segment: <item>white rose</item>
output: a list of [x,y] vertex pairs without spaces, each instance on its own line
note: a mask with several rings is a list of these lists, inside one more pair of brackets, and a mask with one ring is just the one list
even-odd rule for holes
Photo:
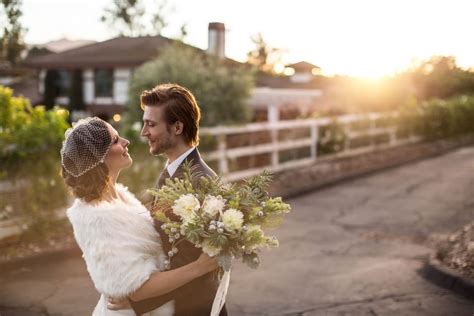
[[216,247],[213,245],[207,240],[205,240],[202,244],[202,248],[203,252],[207,254],[212,257],[213,257],[219,254],[221,250],[220,248]]
[[226,200],[221,197],[220,195],[216,197],[217,196],[210,195],[206,195],[206,196],[203,202],[203,212],[213,217],[217,215],[217,213],[221,213],[224,208]]
[[225,211],[222,216],[222,220],[224,225],[224,228],[228,231],[232,231],[239,230],[242,228],[243,222],[243,217],[244,217],[243,213],[235,209],[232,208]]
[[200,208],[200,204],[198,199],[192,194],[184,194],[186,195],[181,195],[174,203],[173,208],[172,206],[173,212],[173,213],[181,217],[184,221],[188,220],[193,216],[194,212],[198,210]]

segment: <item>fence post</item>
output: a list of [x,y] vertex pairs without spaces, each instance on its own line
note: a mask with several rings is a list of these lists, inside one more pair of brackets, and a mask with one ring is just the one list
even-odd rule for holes
[[350,129],[348,124],[344,122],[343,125],[344,123],[343,131],[345,136],[344,143],[344,147],[343,152],[346,152],[350,150],[350,145],[351,141],[350,136]]
[[369,113],[369,124],[368,133],[370,136],[370,146],[376,146],[376,140],[375,142],[376,134],[373,132],[375,132],[376,126],[376,120],[377,118],[371,113]]
[[279,157],[278,138],[278,131],[277,124],[276,122],[274,123],[270,123],[271,134],[271,138],[273,147],[271,159],[272,165],[273,168],[277,167],[279,163]]
[[397,130],[396,127],[392,127],[390,130],[389,135],[389,145],[392,146],[396,145],[397,140],[396,137]]
[[219,162],[219,170],[221,175],[223,176],[228,174],[229,173],[228,164],[226,153],[226,135],[227,134],[223,133],[218,136],[218,142]]
[[314,120],[313,124],[310,126],[311,130],[311,148],[310,146],[311,154],[311,158],[316,161],[317,155],[318,135],[318,125],[316,120]]
[[270,104],[267,109],[268,109],[268,118],[271,136],[271,140],[273,147],[273,149],[271,155],[271,163],[273,168],[277,167],[279,163],[279,159],[278,138],[278,130],[277,126],[279,121],[279,107],[273,104]]
[[[394,146],[397,144],[397,140],[398,126],[397,124],[394,124],[391,129],[390,136],[390,146]],[[390,113],[391,122],[393,122],[393,118],[396,117],[393,113]]]

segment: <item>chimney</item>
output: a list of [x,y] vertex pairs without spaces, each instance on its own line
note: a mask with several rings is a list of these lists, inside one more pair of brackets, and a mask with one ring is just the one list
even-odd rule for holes
[[217,22],[209,23],[208,32],[208,48],[207,52],[212,55],[219,57],[221,59],[225,58],[225,27],[224,23]]

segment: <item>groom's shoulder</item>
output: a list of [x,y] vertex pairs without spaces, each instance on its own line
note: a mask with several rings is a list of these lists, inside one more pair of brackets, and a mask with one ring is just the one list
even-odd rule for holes
[[199,171],[203,176],[212,177],[217,177],[217,175],[215,171],[211,168],[210,168],[203,160],[201,164],[199,164]]
[[188,156],[188,158],[191,162],[192,168],[195,171],[199,173],[203,176],[213,177],[217,177],[217,175],[215,171],[207,165],[207,164],[202,158],[197,148]]

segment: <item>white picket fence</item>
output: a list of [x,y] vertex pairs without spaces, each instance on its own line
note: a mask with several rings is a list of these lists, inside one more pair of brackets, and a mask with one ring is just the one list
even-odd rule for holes
[[[378,114],[377,112],[365,115],[349,115],[332,118],[324,118],[253,123],[240,126],[201,128],[200,133],[201,138],[208,137],[214,138],[217,144],[215,150],[209,152],[203,151],[205,161],[217,165],[217,171],[222,177],[224,181],[236,181],[260,173],[265,169],[275,172],[296,168],[313,164],[318,161],[365,153],[379,149],[421,141],[420,137],[413,136],[401,138],[397,138],[397,129],[395,125],[381,127],[376,125],[378,120],[396,117],[396,113]],[[337,153],[321,155],[318,151],[318,140],[325,135],[320,135],[321,129],[330,125],[335,122],[341,127],[345,140],[341,149]],[[231,163],[240,167],[236,160],[242,157],[254,157],[262,154],[267,156],[265,161],[269,161],[269,165],[234,170],[230,167]],[[18,218],[14,218],[6,220],[0,216],[0,240],[6,237],[17,234],[20,229]],[[253,145],[237,146],[229,142],[230,137],[239,138],[251,137],[252,133],[258,133],[264,131],[267,142]],[[365,145],[354,148],[352,142],[361,137],[374,137],[379,135],[386,135],[389,140],[381,144],[372,141]],[[280,159],[283,151],[305,149],[309,154],[304,157],[299,157],[282,162]],[[11,183],[3,180],[0,184],[0,199],[15,192],[20,195],[21,190],[14,190]],[[291,136],[298,135],[303,137],[281,140],[279,136],[282,132]],[[366,128],[353,128],[355,124],[365,122]],[[21,187],[24,183],[19,182],[14,185]],[[256,143],[250,140],[249,144]]]
[[[217,141],[217,148],[213,151],[204,154],[204,160],[217,162],[218,172],[225,181],[234,181],[260,173],[265,169],[276,172],[313,164],[320,159],[332,159],[336,157],[355,155],[381,149],[420,141],[421,138],[413,135],[398,139],[396,126],[377,127],[376,122],[382,119],[395,118],[397,113],[372,113],[363,115],[347,115],[334,118],[325,118],[279,121],[274,122],[254,123],[239,126],[203,128],[199,131],[201,136],[215,137]],[[335,154],[318,156],[317,146],[321,127],[328,126],[336,121],[342,126],[345,137],[343,149]],[[271,142],[243,147],[228,148],[228,136],[258,132],[269,131],[271,136]],[[267,154],[271,155],[271,161],[269,165],[243,170],[229,171],[229,161],[241,157],[258,155]],[[281,162],[279,156],[281,151],[302,148],[308,148],[310,153],[307,157]],[[379,135],[387,135],[388,141],[381,144],[371,143],[365,146],[360,146],[352,149],[351,143],[356,139],[362,137],[374,137]],[[309,137],[286,140],[279,140],[278,132],[284,130],[300,130],[309,129]],[[355,129],[351,127],[359,122],[369,122],[366,129]]]

